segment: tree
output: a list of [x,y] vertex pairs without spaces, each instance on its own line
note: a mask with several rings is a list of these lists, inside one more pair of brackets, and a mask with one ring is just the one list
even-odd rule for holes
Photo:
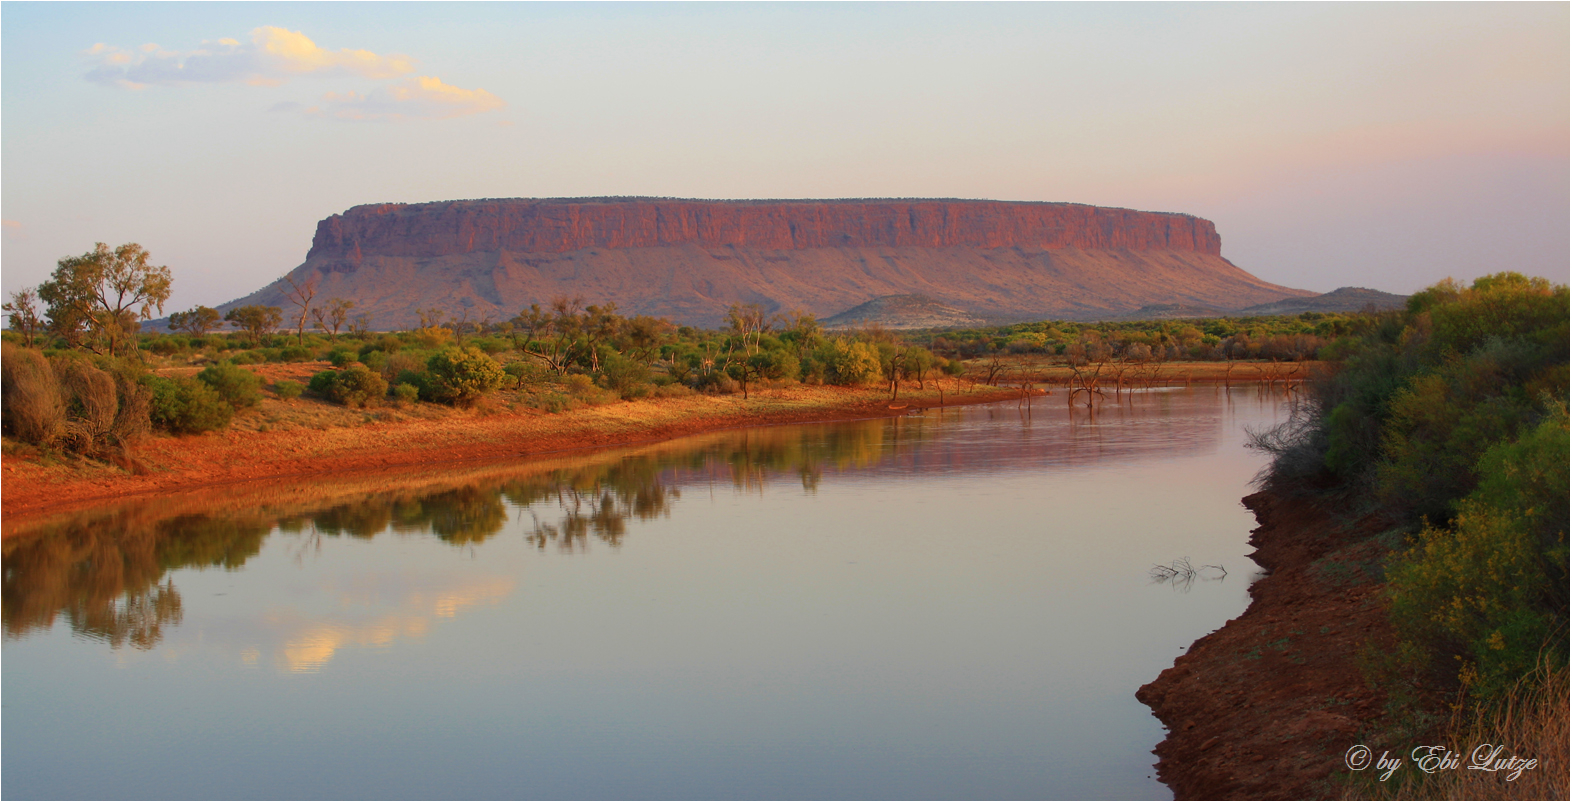
[[355,306],[353,301],[339,297],[328,300],[325,306],[317,306],[311,311],[318,329],[331,332],[331,336],[335,339],[339,331],[347,322],[350,310]]
[[221,319],[219,314],[215,309],[200,305],[188,311],[172,313],[169,318],[169,327],[173,330],[186,332],[193,336],[202,337],[221,326]]
[[161,313],[170,294],[171,276],[168,267],[151,265],[149,253],[136,243],[126,243],[112,250],[101,242],[83,256],[61,258],[50,280],[38,286],[38,297],[47,304],[50,326],[75,346],[83,344],[82,335],[89,330],[104,339],[110,354],[115,354],[123,340],[139,328],[139,321],[150,319],[155,308]]
[[743,305],[731,305],[726,316],[726,320],[734,334],[740,337],[745,350],[750,356],[758,350],[760,336],[771,328],[771,323],[767,320],[762,306],[754,303]]
[[318,290],[319,277],[314,275],[298,280],[287,274],[282,279],[286,286],[285,295],[299,310],[296,320],[297,336],[297,343],[303,344],[303,333],[308,315],[310,314],[312,302]]
[[11,330],[23,335],[26,346],[30,348],[34,346],[36,334],[44,325],[44,320],[39,314],[36,304],[38,297],[35,288],[28,287],[11,294],[11,300],[0,307],[8,317]]
[[247,333],[249,339],[255,344],[260,345],[262,337],[282,322],[282,310],[276,307],[249,305],[230,310],[223,318]]

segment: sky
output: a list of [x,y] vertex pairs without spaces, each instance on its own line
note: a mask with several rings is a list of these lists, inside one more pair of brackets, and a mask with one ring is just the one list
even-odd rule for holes
[[0,287],[8,295],[46,280],[60,258],[134,240],[175,276],[167,312],[232,301],[302,263],[319,220],[359,204],[484,198],[631,195],[701,198],[929,197],[1071,202],[1198,215],[1216,223],[1225,258],[1266,281],[1322,292],[1349,285],[1407,294],[1439,281],[1509,270],[1569,280],[1569,6],[1565,3],[961,3],[518,3],[2,3],[0,10]]

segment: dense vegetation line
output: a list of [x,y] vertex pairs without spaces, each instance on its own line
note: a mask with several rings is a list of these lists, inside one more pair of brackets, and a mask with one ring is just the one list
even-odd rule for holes
[[[1295,317],[1097,324],[1052,322],[969,330],[897,334],[874,327],[854,332],[826,333],[809,313],[770,314],[757,305],[734,305],[723,330],[701,330],[646,316],[623,316],[614,304],[586,305],[582,299],[558,298],[545,308],[535,304],[507,321],[455,319],[437,310],[420,310],[421,325],[410,331],[380,332],[344,298],[319,298],[315,282],[288,281],[289,308],[246,305],[221,314],[203,305],[168,316],[169,332],[141,332],[142,323],[168,301],[172,280],[169,269],[151,264],[148,253],[134,242],[112,249],[101,243],[85,254],[61,259],[48,282],[14,293],[5,305],[4,431],[11,441],[108,460],[122,460],[129,445],[151,429],[183,435],[224,429],[236,414],[270,397],[288,401],[304,395],[349,407],[407,407],[424,403],[470,406],[501,390],[510,393],[509,404],[556,413],[579,405],[696,393],[749,393],[753,387],[794,384],[885,385],[894,400],[904,381],[922,387],[943,377],[995,385],[1048,365],[1108,367],[1122,385],[1131,367],[1155,377],[1170,360],[1307,360],[1359,325],[1357,316],[1309,313]],[[317,362],[333,365],[304,382],[282,379],[267,385],[247,364]],[[193,376],[168,369],[200,367]]]
[[[1565,795],[1568,622],[1568,288],[1508,272],[1477,279],[1469,287],[1445,281],[1411,297],[1405,310],[1372,316],[1358,337],[1339,345],[1342,357],[1322,379],[1310,385],[1307,401],[1289,423],[1256,439],[1275,458],[1263,484],[1280,493],[1311,493],[1340,502],[1343,508],[1386,516],[1393,528],[1380,537],[1390,549],[1384,572],[1389,618],[1396,636],[1396,649],[1368,652],[1367,671],[1389,699],[1388,743],[1422,744],[1439,735],[1461,744],[1473,730],[1509,739],[1518,754],[1545,752],[1541,758],[1560,758],[1560,796]],[[1465,791],[1421,784],[1408,790],[1419,798]],[[1549,714],[1559,717],[1559,736],[1544,737]],[[1524,706],[1525,698],[1557,701]]]

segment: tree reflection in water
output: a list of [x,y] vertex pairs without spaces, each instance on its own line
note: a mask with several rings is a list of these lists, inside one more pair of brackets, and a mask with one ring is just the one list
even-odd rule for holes
[[[183,619],[183,599],[166,573],[184,568],[238,570],[259,551],[272,530],[300,536],[296,559],[321,546],[324,538],[346,537],[368,540],[390,531],[398,535],[428,534],[457,547],[472,547],[500,534],[512,517],[530,516],[522,535],[543,551],[549,544],[566,553],[585,550],[591,539],[619,548],[631,521],[669,516],[683,483],[726,481],[742,492],[762,491],[772,476],[796,476],[805,490],[813,493],[826,470],[851,470],[875,464],[890,453],[895,430],[882,420],[850,424],[746,430],[576,467],[544,471],[523,466],[515,473],[460,486],[427,487],[364,496],[352,502],[303,511],[252,510],[167,514],[158,500],[85,513],[4,543],[1,616],[7,640],[50,629],[62,617],[77,635],[121,647],[150,649]],[[901,439],[922,438],[921,429],[900,432]]]
[[76,634],[118,647],[126,644],[146,650],[160,642],[165,629],[181,623],[182,599],[171,581],[161,581],[167,571],[185,567],[237,569],[259,551],[272,522],[187,515],[159,520],[144,504],[70,522],[49,533],[5,543],[0,613],[8,640],[51,627],[57,618],[63,616]]

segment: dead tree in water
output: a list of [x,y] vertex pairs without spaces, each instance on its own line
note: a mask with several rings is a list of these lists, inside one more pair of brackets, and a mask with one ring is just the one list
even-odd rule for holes
[[1098,386],[1100,373],[1106,362],[1098,362],[1096,370],[1089,375],[1083,373],[1080,367],[1072,363],[1071,367],[1072,375],[1067,404],[1073,407],[1077,394],[1086,393],[1086,406],[1091,408],[1093,395],[1104,397],[1104,393]]

